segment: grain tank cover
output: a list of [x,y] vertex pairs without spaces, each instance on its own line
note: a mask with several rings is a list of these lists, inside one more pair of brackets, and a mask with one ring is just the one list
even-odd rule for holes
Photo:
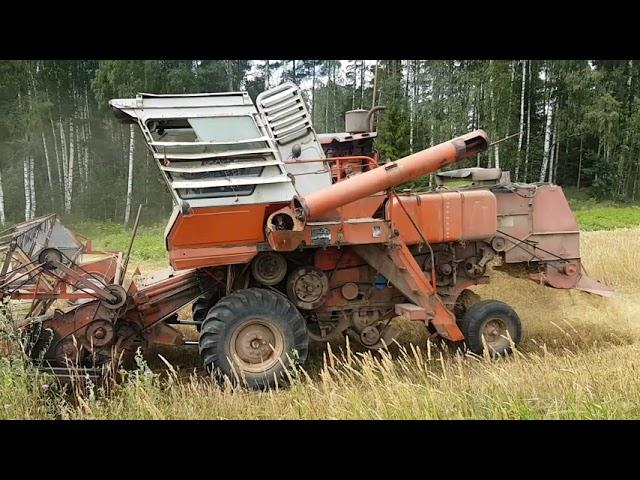
[[[135,98],[110,100],[109,104],[118,119],[125,123],[137,122],[178,207],[187,212],[194,208],[283,203],[288,203],[296,196],[325,187],[332,182],[330,171],[324,163],[296,163],[305,159],[323,160],[324,154],[297,86],[287,83],[258,95],[259,112],[246,92],[233,92],[173,95],[138,94]],[[291,153],[300,150],[304,153],[297,157]]]

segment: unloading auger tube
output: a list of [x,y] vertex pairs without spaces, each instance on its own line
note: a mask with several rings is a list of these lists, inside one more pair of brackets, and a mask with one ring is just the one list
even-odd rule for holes
[[[461,161],[487,149],[488,145],[487,134],[482,130],[477,130],[429,148],[361,174],[352,177],[307,195],[303,198],[296,198],[291,207],[286,207],[272,214],[267,221],[268,229],[301,230],[307,221],[318,220],[324,215],[342,206],[438,170],[446,165]],[[283,216],[289,217],[289,221],[283,221]]]

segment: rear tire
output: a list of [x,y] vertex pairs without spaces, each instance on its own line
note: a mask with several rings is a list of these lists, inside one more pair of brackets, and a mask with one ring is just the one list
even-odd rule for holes
[[[200,322],[204,321],[210,308],[214,305],[218,297],[211,293],[207,293],[196,300],[192,305],[192,317],[193,321]],[[197,325],[196,328],[199,333],[201,330],[201,325]]]
[[306,359],[308,351],[308,334],[304,318],[289,300],[268,290],[259,288],[251,288],[237,291],[223,298],[211,308],[203,322],[199,344],[200,354],[206,369],[213,374],[246,384],[251,388],[261,389],[284,385],[287,381],[286,369],[291,365],[289,358],[296,364],[302,364]]
[[463,318],[461,328],[465,338],[465,342],[470,350],[474,353],[480,355],[484,353],[483,335],[490,355],[503,355],[511,352],[511,341],[517,346],[521,339],[522,331],[521,322],[516,312],[508,305],[502,302],[494,300],[485,300],[477,303],[468,308]]

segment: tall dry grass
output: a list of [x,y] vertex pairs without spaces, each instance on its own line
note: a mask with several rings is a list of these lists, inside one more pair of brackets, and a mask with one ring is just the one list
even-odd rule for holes
[[[172,418],[260,419],[265,418],[377,419],[548,418],[640,418],[640,412],[640,314],[640,289],[636,272],[640,248],[640,228],[603,232],[583,233],[583,259],[588,273],[616,288],[616,297],[606,299],[575,291],[556,290],[495,271],[492,283],[476,290],[484,298],[496,298],[511,304],[518,312],[523,322],[525,337],[518,351],[509,358],[492,359],[451,354],[435,345],[427,344],[423,326],[406,322],[399,343],[385,352],[377,353],[335,349],[317,352],[306,370],[292,372],[293,380],[290,388],[264,392],[256,392],[215,383],[202,374],[191,374],[168,367],[160,374],[155,366],[165,364],[159,355],[174,363],[169,350],[155,349],[146,358],[154,367],[152,371],[143,359],[139,359],[139,368],[106,394],[95,385],[87,384],[68,395],[47,385],[45,376],[17,372],[4,359],[0,366],[0,403],[10,408],[0,408],[0,418],[161,419]],[[197,366],[197,355],[188,352],[181,360],[193,361],[191,367]]]

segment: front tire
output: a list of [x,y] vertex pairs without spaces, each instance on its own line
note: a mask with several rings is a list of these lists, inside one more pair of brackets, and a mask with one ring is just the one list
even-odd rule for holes
[[494,300],[485,300],[477,303],[468,308],[463,317],[461,328],[468,348],[474,353],[479,355],[483,354],[485,347],[483,336],[490,355],[504,355],[510,353],[512,343],[518,345],[521,339],[522,333],[521,322],[516,312],[508,305],[502,302]]
[[285,384],[287,380],[286,370],[290,365],[290,358],[294,363],[301,364],[306,360],[308,349],[308,334],[304,318],[289,300],[268,290],[259,288],[251,288],[237,291],[223,298],[210,309],[202,324],[199,345],[200,354],[206,369],[218,376],[240,381],[252,388],[263,389]]

